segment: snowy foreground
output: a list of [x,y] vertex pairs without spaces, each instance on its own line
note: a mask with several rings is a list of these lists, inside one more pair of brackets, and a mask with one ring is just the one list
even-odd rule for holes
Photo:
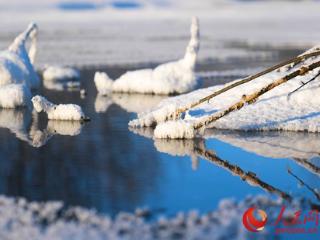
[[[319,77],[318,78],[290,96],[288,94],[318,74],[319,69],[316,69],[303,76],[297,77],[275,88],[261,96],[254,104],[244,106],[242,109],[232,112],[205,127],[212,128],[249,131],[254,130],[278,130],[320,132],[320,111],[319,113],[320,98],[318,98],[320,92]],[[155,137],[162,138],[193,138],[198,134],[192,127],[201,122],[209,116],[224,110],[241,100],[242,96],[251,94],[257,91],[278,79],[302,67],[302,63],[290,68],[282,68],[279,72],[278,70],[247,83],[234,88],[192,109],[186,113],[183,120],[164,122],[169,113],[173,112],[180,107],[186,106],[230,84],[210,87],[206,89],[202,89],[183,95],[163,100],[152,110],[146,113],[138,114],[138,119],[134,120],[128,124],[132,127],[141,127],[157,125],[155,132]],[[320,59],[320,57],[305,60],[303,64],[308,65]]]
[[[148,221],[147,217],[153,213],[145,209],[138,209],[133,213],[129,213],[121,212],[113,219],[107,216],[100,215],[93,211],[78,207],[65,208],[61,202],[49,202],[45,203],[29,202],[24,199],[10,198],[1,195],[0,200],[0,238],[9,240],[20,239],[54,239],[58,240],[77,239],[89,239],[93,240],[108,239],[184,239],[187,237],[189,239],[248,239],[250,233],[242,226],[242,214],[251,206],[267,210],[269,222],[274,221],[279,213],[281,207],[284,203],[281,199],[273,200],[264,196],[248,197],[240,203],[230,199],[223,199],[216,210],[205,214],[199,214],[195,211],[191,211],[187,213],[178,213],[175,217],[167,218],[161,217],[154,221]],[[304,204],[295,202],[289,204],[285,202],[286,206],[285,216],[288,216],[298,209],[303,209]],[[267,239],[275,234],[268,228],[259,233],[259,239]]]

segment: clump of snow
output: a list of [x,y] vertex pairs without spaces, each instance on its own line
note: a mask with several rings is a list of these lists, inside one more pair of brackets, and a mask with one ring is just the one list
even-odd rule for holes
[[6,85],[0,86],[0,108],[14,108],[28,106],[31,104],[31,95],[32,97],[30,90],[25,85],[21,84],[10,84]]
[[80,76],[80,72],[77,69],[69,67],[51,66],[48,67],[44,69],[42,76],[44,81],[74,81],[79,80]]
[[128,92],[150,94],[161,94],[165,95],[172,94],[184,93],[194,89],[198,83],[194,70],[200,45],[199,32],[199,27],[198,18],[192,18],[191,31],[191,38],[185,54],[184,58],[177,61],[167,63],[160,65],[154,69],[146,69],[134,71],[129,71],[116,80],[114,81],[108,77],[106,73],[97,72],[95,75],[94,81],[99,94],[107,94],[110,92]]
[[80,106],[73,104],[61,104],[57,105],[52,103],[49,101],[44,97],[37,95],[32,98],[32,102],[34,107],[37,112],[42,112],[43,110],[46,114],[47,112],[48,119],[55,120],[68,120],[81,121],[89,119],[84,115],[84,114]]
[[16,37],[12,44],[9,46],[8,50],[0,52],[0,85],[4,85],[14,83],[18,83],[25,84],[29,87],[33,88],[38,87],[39,83],[39,79],[33,65],[34,60],[36,51],[36,47],[33,43],[28,54],[26,48],[26,43],[29,38],[34,39],[36,38],[37,26],[35,23],[31,23],[26,30]]
[[186,121],[180,120],[178,121],[169,121],[162,123],[158,125],[157,126],[154,131],[154,136],[157,138],[169,138],[176,139],[193,138],[197,135],[192,124]]
[[[212,127],[222,129],[247,130],[284,130],[297,131],[320,132],[320,112],[319,108],[320,102],[320,98],[314,97],[319,95],[320,91],[319,82],[319,76],[315,81],[311,82],[295,93],[288,97],[289,93],[299,87],[302,83],[307,81],[318,74],[319,69],[315,69],[302,76],[297,77],[277,87],[261,96],[254,104],[248,105],[237,111],[235,111],[212,123],[208,127]],[[287,69],[283,69],[279,71],[275,71],[232,89],[190,110],[185,117],[185,121],[188,121],[188,125],[193,124],[195,126],[200,122],[205,121],[209,116],[226,109],[241,99],[243,95],[251,94],[280,78],[300,68],[303,63],[307,65],[320,60],[320,56],[308,59],[302,63]],[[228,84],[202,89],[183,95],[167,99],[159,103],[159,105],[151,111],[138,115],[138,119],[132,121],[128,124],[133,127],[156,125],[167,120],[167,116],[174,112],[181,107],[185,107],[210,94],[230,84]],[[178,128],[175,136],[181,136],[181,132]],[[156,136],[165,137],[164,133]]]

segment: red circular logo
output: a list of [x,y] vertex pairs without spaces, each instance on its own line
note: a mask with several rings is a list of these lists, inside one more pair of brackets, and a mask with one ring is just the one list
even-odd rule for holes
[[246,228],[248,230],[252,232],[258,232],[263,230],[265,225],[267,221],[267,215],[265,211],[258,209],[257,211],[261,219],[262,220],[257,220],[254,215],[255,208],[254,207],[250,207],[243,215],[243,224]]

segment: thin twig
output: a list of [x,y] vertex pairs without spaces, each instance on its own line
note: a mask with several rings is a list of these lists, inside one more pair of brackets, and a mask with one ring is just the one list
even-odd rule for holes
[[282,198],[290,201],[293,198],[287,193],[282,191],[263,181],[259,178],[257,177],[255,173],[251,172],[246,172],[238,166],[236,165],[230,164],[229,162],[219,158],[213,151],[207,150],[201,147],[195,147],[195,152],[201,157],[229,171],[234,175],[238,176],[243,180],[247,182],[252,185],[256,185],[267,191],[271,193],[274,193],[278,195]]
[[288,98],[290,98],[291,95],[296,92],[309,83],[313,81],[319,76],[320,76],[320,70],[315,76],[306,82],[303,82],[302,85],[297,88],[293,91],[288,94]]

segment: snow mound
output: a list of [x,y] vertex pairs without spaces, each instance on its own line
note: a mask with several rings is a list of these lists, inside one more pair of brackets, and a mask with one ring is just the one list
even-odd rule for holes
[[48,119],[53,120],[65,120],[78,121],[82,121],[87,120],[87,118],[84,114],[80,106],[73,104],[61,104],[57,105],[52,103],[45,98],[41,96],[37,95],[32,98],[32,102],[34,107],[37,112],[42,112],[43,110],[46,114],[47,112]]
[[122,92],[165,95],[174,94],[181,94],[195,89],[198,84],[198,79],[195,75],[194,69],[200,45],[199,34],[199,24],[198,19],[194,17],[191,24],[191,38],[186,50],[185,57],[177,61],[167,63],[160,65],[154,69],[146,69],[134,71],[129,71],[116,80],[111,80],[106,73],[96,72],[94,80],[99,94],[107,94],[112,91],[115,92]]

